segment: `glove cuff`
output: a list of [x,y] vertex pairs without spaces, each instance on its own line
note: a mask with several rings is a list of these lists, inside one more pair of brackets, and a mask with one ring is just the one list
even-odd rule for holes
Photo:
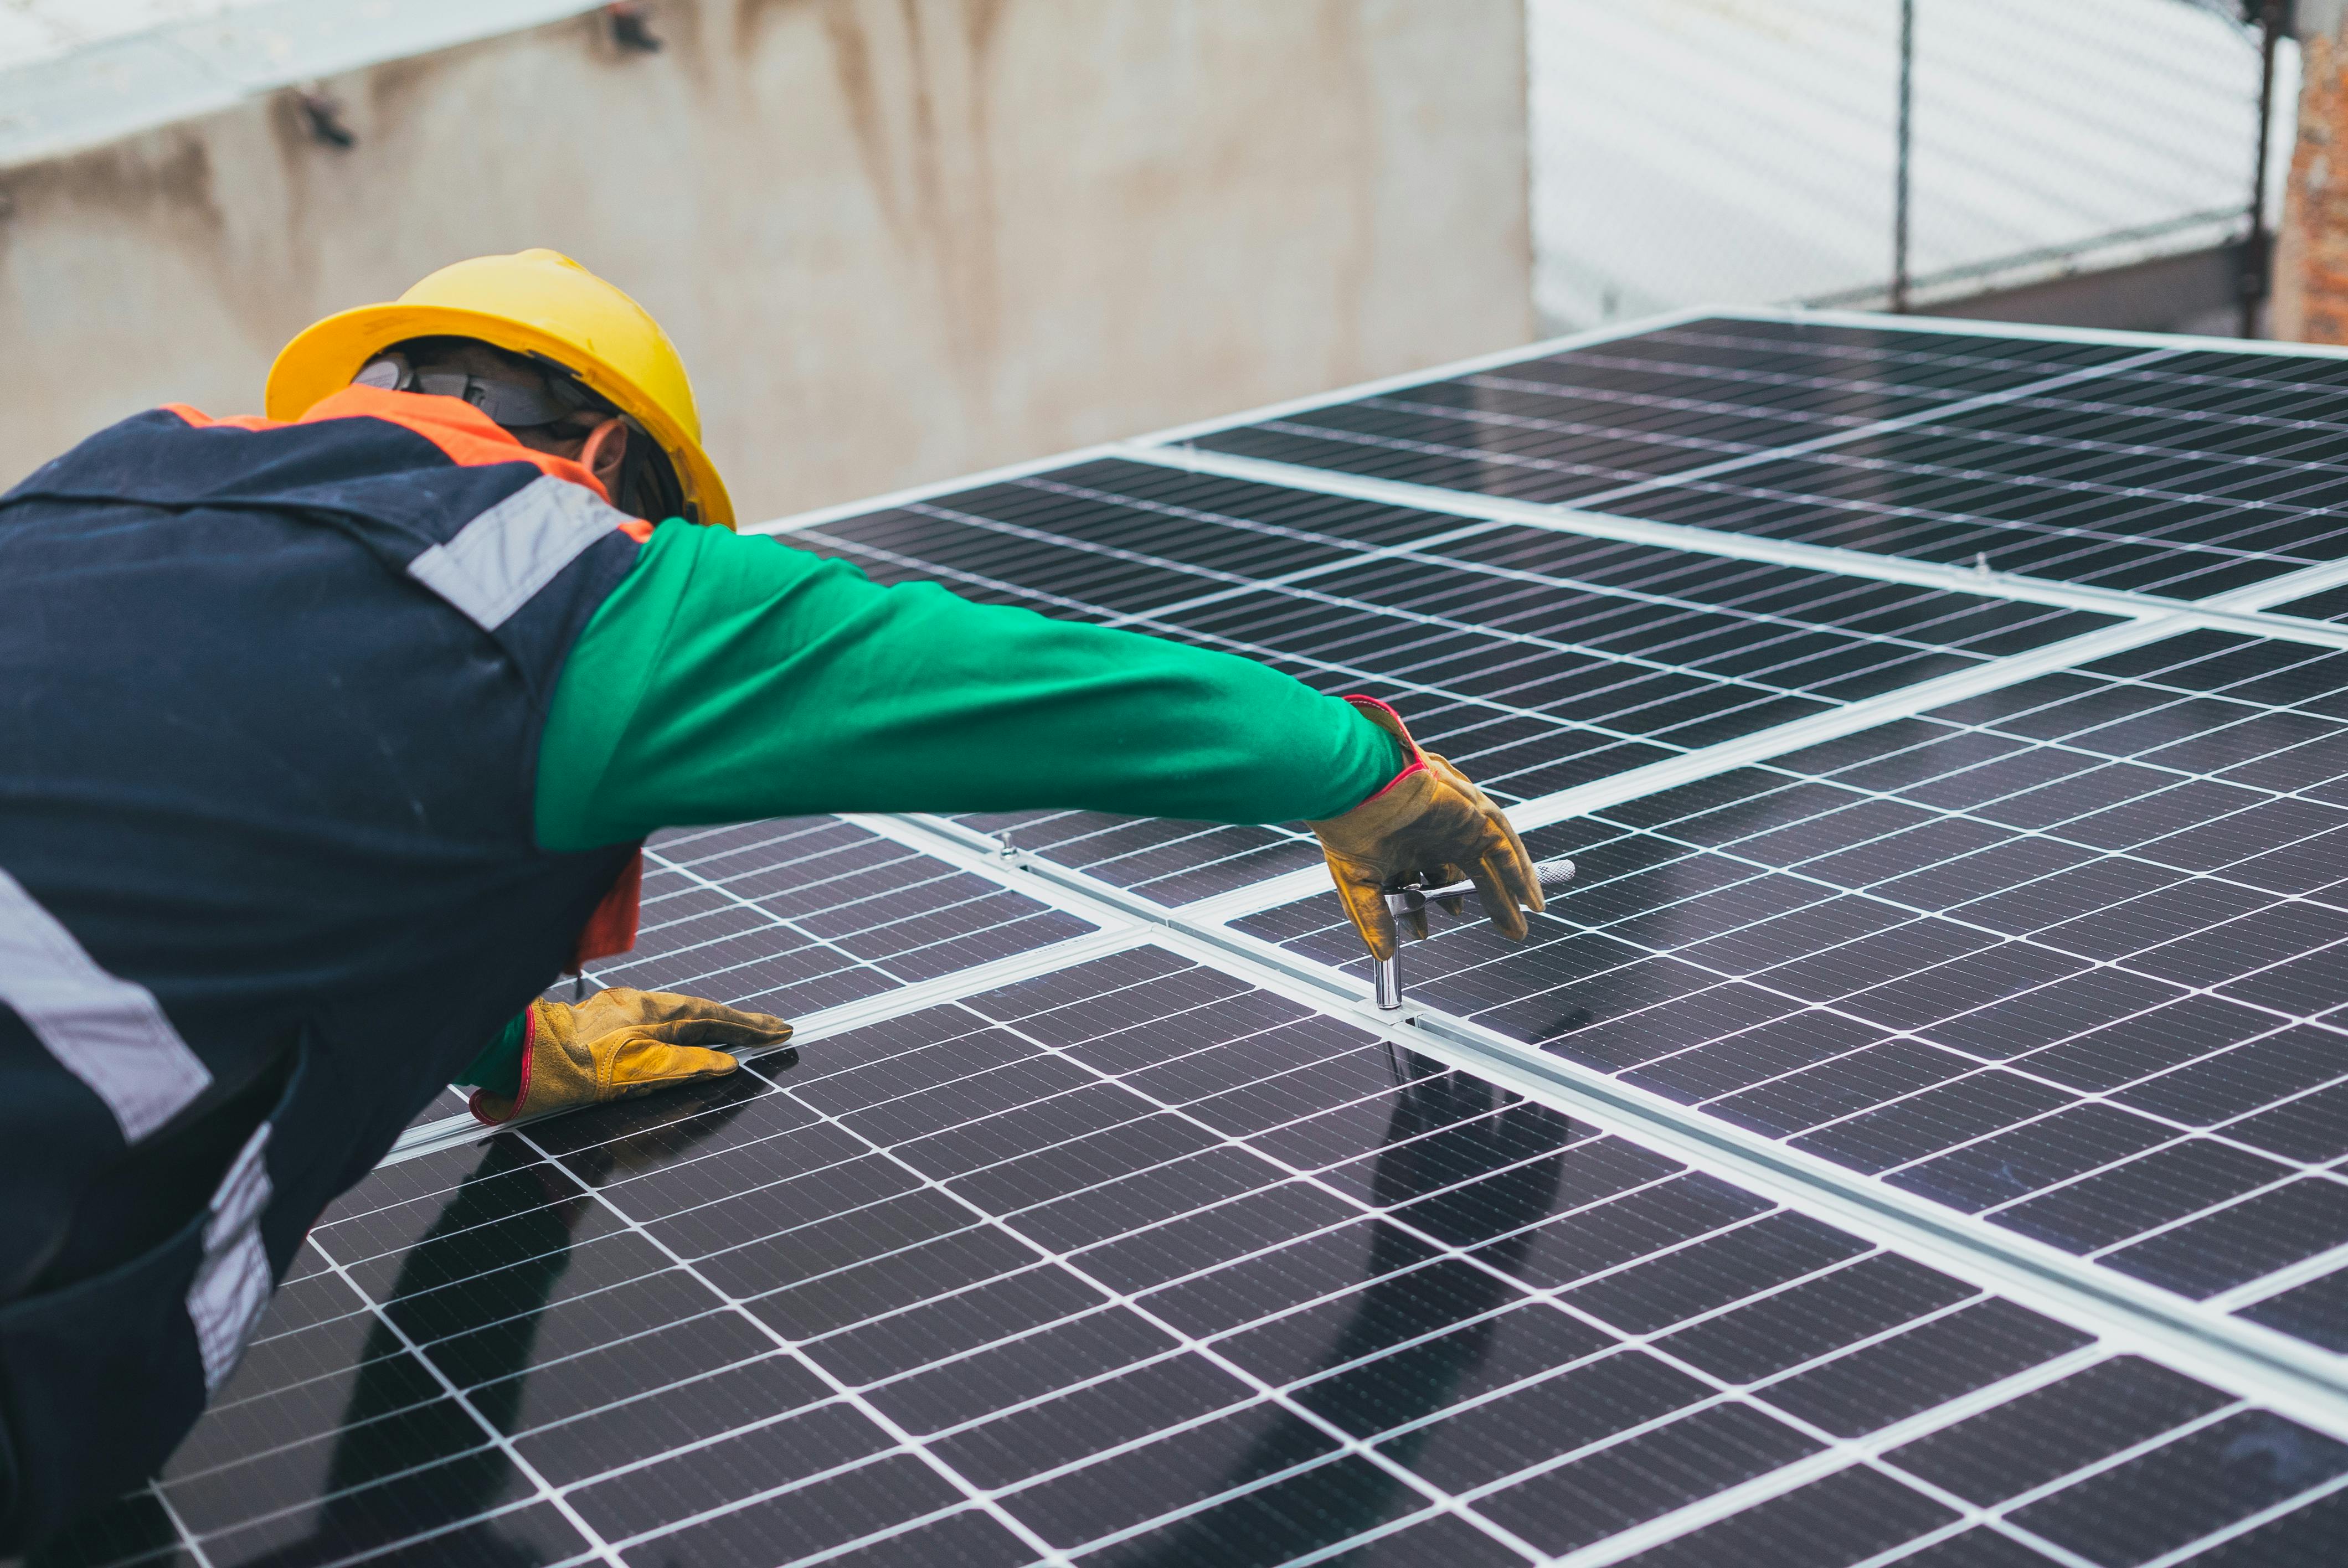
[[1364,694],[1348,694],[1341,699],[1378,727],[1389,733],[1401,744],[1406,759],[1404,767],[1376,791],[1357,804],[1354,810],[1377,800],[1393,791],[1414,774],[1426,771],[1426,758],[1398,712],[1384,701]]
[[477,1086],[468,1100],[468,1109],[479,1122],[489,1126],[500,1126],[513,1120],[529,1099],[531,1088],[534,1050],[540,1033],[540,1011],[542,1002],[533,1002],[522,1014],[523,1030],[519,1075],[514,1093],[510,1099]]

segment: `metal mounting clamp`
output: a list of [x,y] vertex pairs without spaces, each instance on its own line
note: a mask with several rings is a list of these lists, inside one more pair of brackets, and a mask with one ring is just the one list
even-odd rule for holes
[[[1397,917],[1423,911],[1430,902],[1456,905],[1457,901],[1478,892],[1470,880],[1433,887],[1416,883],[1385,891],[1384,897],[1389,911]],[[1375,979],[1375,1007],[1381,1012],[1398,1015],[1404,1009],[1398,963],[1401,935],[1397,930],[1397,956],[1377,962]],[[1565,886],[1575,876],[1575,864],[1569,858],[1556,858],[1537,864],[1532,869],[1542,889]]]

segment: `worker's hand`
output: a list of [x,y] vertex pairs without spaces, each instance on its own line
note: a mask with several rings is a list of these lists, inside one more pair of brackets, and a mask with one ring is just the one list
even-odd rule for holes
[[[1436,886],[1472,879],[1491,924],[1511,938],[1521,938],[1529,928],[1520,904],[1538,911],[1544,906],[1540,883],[1519,837],[1500,810],[1445,758],[1420,751],[1398,715],[1385,703],[1359,697],[1346,699],[1403,743],[1407,765],[1384,790],[1341,816],[1307,824],[1320,839],[1341,899],[1373,956],[1383,960],[1395,953],[1397,929],[1382,895],[1413,879]],[[1424,911],[1410,916],[1415,936],[1426,936]]]
[[474,1115],[489,1124],[641,1094],[664,1086],[732,1073],[738,1062],[724,1050],[778,1046],[790,1037],[792,1026],[781,1020],[674,993],[613,989],[601,991],[576,1006],[540,999],[529,1010],[518,1095],[511,1099],[477,1089],[470,1102]]

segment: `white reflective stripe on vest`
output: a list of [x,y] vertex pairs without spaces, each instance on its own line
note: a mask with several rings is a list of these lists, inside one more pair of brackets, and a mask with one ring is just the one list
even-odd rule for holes
[[211,1216],[203,1234],[203,1255],[185,1301],[201,1352],[207,1390],[216,1390],[236,1366],[271,1296],[273,1283],[258,1222],[273,1194],[263,1156],[271,1124],[264,1121],[253,1132],[211,1199]]
[[409,574],[443,597],[486,630],[494,630],[588,548],[630,518],[581,486],[546,475],[468,522],[448,544],[430,547],[409,564]]
[[55,1059],[98,1094],[116,1118],[126,1142],[136,1142],[163,1124],[211,1085],[210,1071],[180,1036],[149,989],[110,974],[95,961],[74,936],[4,869],[0,869],[0,1000],[16,1012]]

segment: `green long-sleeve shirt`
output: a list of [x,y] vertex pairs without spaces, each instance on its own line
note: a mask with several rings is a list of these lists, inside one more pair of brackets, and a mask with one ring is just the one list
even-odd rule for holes
[[1403,764],[1397,743],[1348,705],[1249,659],[960,598],[933,584],[875,585],[855,568],[777,541],[670,521],[656,528],[636,563],[582,631],[560,679],[541,749],[535,825],[543,847],[572,850],[637,838],[657,827],[828,812],[1081,807],[1124,814],[1251,823],[1334,816],[1377,791]]
[[[1381,788],[1403,764],[1398,743],[1348,705],[1245,658],[962,599],[933,584],[875,585],[855,568],[777,541],[670,521],[656,528],[634,567],[588,623],[561,674],[541,748],[534,818],[542,846],[567,851],[640,838],[658,827],[837,811],[955,811],[1060,806],[1227,822],[1266,822],[1337,815]],[[513,1093],[522,1038],[518,1019],[460,1079]]]

